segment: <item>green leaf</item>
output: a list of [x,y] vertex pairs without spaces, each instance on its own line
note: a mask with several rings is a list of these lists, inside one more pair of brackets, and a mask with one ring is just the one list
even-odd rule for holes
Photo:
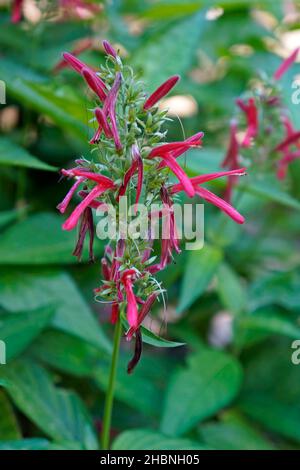
[[266,305],[275,304],[288,309],[299,309],[299,294],[300,270],[295,270],[293,271],[279,272],[275,271],[266,273],[255,280],[250,289],[249,297],[250,299],[250,307],[252,310]]
[[222,253],[218,248],[205,244],[202,250],[194,251],[189,251],[187,257],[187,262],[184,275],[181,286],[179,298],[179,304],[176,312],[181,313],[193,304],[196,299],[200,297],[207,287],[219,267],[222,257]]
[[107,352],[111,352],[111,346],[87,304],[79,292],[73,280],[68,274],[61,272],[49,270],[40,270],[39,271],[27,270],[1,269],[0,272],[0,304],[8,311],[17,312],[22,309],[31,310],[47,305],[53,305],[55,309],[55,314],[51,324],[58,329],[74,335],[85,340],[99,348]]
[[242,400],[240,406],[243,412],[245,412],[251,419],[255,420],[267,429],[293,441],[300,442],[300,431],[299,427],[300,413],[299,405],[277,402],[268,396],[257,393]]
[[19,450],[48,450],[50,444],[48,440],[40,438],[27,438],[29,439],[14,440],[0,441],[0,449],[1,451],[6,450],[12,450],[10,451]]
[[1,448],[1,440],[10,440],[19,439],[21,436],[17,420],[12,407],[10,403],[5,394],[1,390],[0,395],[0,407],[1,411],[0,430],[0,450]]
[[17,407],[47,435],[59,442],[73,442],[78,444],[84,449],[97,449],[97,440],[90,420],[83,404],[76,394],[65,390],[56,388],[53,384],[45,370],[31,361],[19,360],[0,370],[0,374],[5,377],[8,382],[7,390]]
[[53,171],[57,171],[57,169],[41,161],[37,158],[33,156],[25,149],[9,139],[4,137],[0,137],[0,165],[25,167],[42,170]]
[[86,140],[87,136],[87,129],[86,106],[85,101],[73,92],[70,88],[54,85],[50,86],[47,78],[37,74],[28,67],[18,65],[10,59],[2,58],[0,65],[0,75],[6,83],[8,94],[17,100],[23,105],[51,118],[57,125],[71,132],[82,139]]
[[[12,226],[0,236],[0,264],[7,265],[18,265],[63,264],[78,263],[77,258],[72,255],[74,248],[76,236],[76,232],[69,232],[62,230],[63,217],[56,214],[47,213],[34,214]],[[83,259],[88,260],[87,245]]]
[[[193,61],[200,36],[204,33],[206,22],[204,13],[200,12],[193,16],[171,25],[169,28],[164,27],[161,33],[155,36],[153,34],[146,43],[142,43],[141,46],[132,58],[133,66],[140,67],[143,71],[143,77],[149,86],[149,83],[154,88],[167,79],[170,75],[177,74],[182,74],[186,72]],[[169,59],[161,61],[162,54]]]
[[[143,342],[152,346],[159,347],[167,348],[171,348],[183,346],[186,344],[184,343],[176,342],[168,340],[167,340],[157,335],[144,326],[141,326],[141,329]],[[122,319],[122,323],[126,331],[128,330],[129,326],[125,316]]]
[[246,297],[246,293],[240,279],[230,266],[230,265],[223,263],[219,266],[217,273],[217,291],[221,301],[225,309],[234,314],[237,315],[245,309],[247,300]]
[[286,192],[283,191],[280,187],[278,181],[275,180],[275,178],[264,178],[260,180],[249,180],[245,186],[241,185],[238,189],[247,191],[261,198],[271,202],[275,202],[290,208],[298,210],[300,209],[300,202],[295,199]]
[[0,214],[0,229],[1,229],[15,220],[18,216],[22,214],[22,210],[9,210],[7,211],[1,211]]
[[142,336],[143,341],[148,344],[157,347],[162,347],[169,348],[180,347],[185,345],[185,343],[171,341],[163,338],[150,331],[150,330],[142,326],[141,328]]
[[35,358],[56,369],[78,377],[91,376],[98,363],[103,357],[103,350],[100,350],[87,342],[76,337],[57,330],[49,330],[44,332],[37,339],[30,348],[30,352]]
[[263,450],[274,449],[271,443],[266,440],[257,430],[245,422],[222,422],[217,424],[213,423],[206,424],[201,427],[200,436],[207,445],[218,450]]
[[204,445],[188,439],[180,439],[167,437],[160,433],[145,429],[133,429],[135,430],[126,431],[119,435],[114,441],[112,446],[112,450],[204,450],[209,448]]
[[228,405],[235,397],[241,385],[242,373],[239,363],[232,357],[222,352],[211,350],[203,350],[201,352],[189,357],[187,367],[176,372],[170,382],[167,392],[165,406],[162,418],[161,426],[161,430],[165,435],[178,436],[184,434],[194,427],[197,423],[205,419],[214,415]]
[[11,314],[0,315],[0,339],[6,343],[6,360],[8,361],[21,354],[49,323],[54,315],[54,308],[50,306],[46,306],[33,310]]
[[256,312],[239,317],[236,321],[236,326],[237,330],[236,334],[238,337],[251,332],[264,332],[272,334],[282,335],[292,339],[300,338],[300,328],[285,316],[278,314],[277,309],[271,308],[269,309],[262,309]]

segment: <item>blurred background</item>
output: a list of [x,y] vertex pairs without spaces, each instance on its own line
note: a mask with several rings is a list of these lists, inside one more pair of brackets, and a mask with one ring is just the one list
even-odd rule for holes
[[[1,83],[0,130],[0,340],[6,342],[6,364],[0,365],[0,449],[97,449],[110,361],[112,330],[107,309],[94,301],[93,290],[101,281],[99,258],[104,247],[98,242],[96,264],[79,263],[72,255],[76,234],[61,231],[62,217],[55,209],[70,185],[60,179],[58,168],[70,166],[75,159],[90,154],[89,139],[93,133],[88,111],[93,103],[83,80],[61,64],[62,51],[73,52],[96,68],[105,61],[101,40],[109,39],[145,83],[150,93],[171,74],[181,74],[181,81],[161,106],[168,107],[171,119],[168,140],[179,140],[201,130],[205,132],[204,147],[186,158],[186,170],[190,175],[218,170],[226,153],[230,120],[235,112],[235,99],[242,94],[261,71],[271,76],[279,65],[300,43],[300,2],[292,1],[177,0],[71,1],[24,0],[18,10],[18,2],[0,0],[0,77]],[[236,205],[246,218],[245,227],[237,226],[212,206],[205,205],[205,247],[200,251],[183,252],[158,278],[167,290],[167,310],[160,303],[145,325],[150,331],[141,361],[132,375],[126,374],[126,365],[132,354],[132,346],[123,341],[117,380],[113,425],[113,449],[296,449],[300,447],[300,373],[294,341],[300,338],[300,257],[299,244],[300,222],[300,161],[294,161],[286,181],[279,183],[271,172],[254,179],[250,169],[246,184],[242,183],[243,199],[236,195]],[[283,92],[296,129],[300,128],[299,107],[291,101],[293,79],[300,73],[300,66],[296,63],[283,81]],[[216,193],[222,194],[225,182],[219,181],[210,185]],[[170,340],[185,345],[170,348]]]

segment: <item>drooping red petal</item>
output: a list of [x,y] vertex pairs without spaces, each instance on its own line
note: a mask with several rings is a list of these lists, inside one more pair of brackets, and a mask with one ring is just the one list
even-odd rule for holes
[[128,364],[127,369],[128,374],[131,374],[141,358],[142,348],[143,343],[142,342],[142,338],[141,334],[140,329],[138,329],[136,330],[135,341],[135,349],[133,358],[132,358]]
[[94,72],[89,68],[85,67],[83,67],[81,71],[81,73],[89,87],[94,91],[102,102],[104,102],[106,98],[106,87],[104,83],[100,77]]
[[[139,313],[138,318],[138,326],[139,328],[143,321],[150,311],[154,303],[158,296],[158,293],[152,293],[147,299],[145,303],[143,305]],[[129,341],[133,338],[132,337],[136,330],[132,327],[131,327],[126,334],[126,338],[128,342]]]
[[177,177],[182,184],[183,187],[185,191],[189,197],[193,197],[195,193],[195,191],[192,184],[190,180],[184,171],[177,162],[176,159],[166,152],[162,157],[165,163]]
[[107,138],[111,138],[113,137],[112,132],[103,111],[99,108],[96,108],[95,111],[95,115],[100,127],[102,128]]
[[114,182],[109,178],[103,175],[95,173],[90,172],[89,170],[78,168],[73,168],[68,170],[63,169],[62,168],[61,173],[67,176],[79,176],[94,181],[99,184],[108,188],[113,188],[114,186]]
[[144,105],[144,110],[147,110],[153,106],[162,98],[169,93],[169,92],[177,83],[180,78],[178,75],[174,75],[168,79],[161,85],[149,96]]
[[230,137],[229,146],[225,157],[223,162],[222,163],[222,167],[236,167],[238,166],[239,144],[237,138],[237,124],[236,120],[232,120],[232,121],[230,125]]
[[108,93],[104,103],[103,112],[105,116],[109,116],[110,119],[111,129],[115,143],[116,149],[121,151],[122,147],[117,126],[116,113],[116,102],[121,84],[122,80],[122,76],[120,72],[118,72],[112,87]]
[[97,185],[96,187],[92,189],[86,198],[82,200],[62,226],[64,230],[71,230],[75,228],[81,215],[86,208],[90,206],[91,202],[96,198],[98,197],[107,190],[107,187],[105,187],[101,185]]
[[284,139],[281,143],[276,146],[275,150],[278,151],[284,151],[286,147],[287,147],[292,144],[297,143],[297,142],[300,138],[300,131],[296,131],[298,132],[295,132],[291,135]]
[[127,320],[129,324],[130,327],[137,328],[138,324],[138,312],[137,303],[134,292],[133,291],[132,279],[132,275],[136,273],[132,270],[128,270],[123,273],[121,280],[125,288],[126,293],[127,307]]
[[64,213],[68,206],[74,194],[80,185],[85,179],[85,177],[79,177],[78,179],[72,186],[65,197],[62,202],[57,205],[57,209],[62,213]]
[[[241,169],[236,169],[228,171],[218,172],[213,173],[209,174],[201,175],[194,177],[190,178],[190,181],[192,184],[194,186],[205,183],[218,178],[226,176],[242,176],[246,175],[245,168],[239,168]],[[172,194],[178,193],[178,192],[183,190],[183,187],[181,183],[176,184],[172,185],[170,189]]]

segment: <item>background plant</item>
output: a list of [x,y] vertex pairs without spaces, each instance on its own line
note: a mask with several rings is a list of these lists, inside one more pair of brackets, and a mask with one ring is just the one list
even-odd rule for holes
[[[110,312],[93,303],[92,291],[100,266],[88,266],[86,252],[79,267],[72,255],[74,236],[60,230],[61,218],[53,209],[64,197],[66,186],[58,183],[57,169],[88,153],[88,110],[90,99],[85,99],[86,87],[79,77],[64,68],[55,74],[62,50],[84,49],[79,58],[97,67],[106,60],[99,47],[104,35],[126,52],[151,92],[170,75],[178,73],[183,77],[173,93],[191,105],[189,116],[181,118],[186,135],[192,135],[200,129],[205,132],[205,148],[186,158],[185,170],[190,176],[219,170],[229,144],[229,125],[235,100],[247,90],[261,69],[271,77],[281,62],[279,55],[287,55],[296,47],[299,17],[296,2],[222,2],[223,14],[214,20],[222,10],[205,10],[206,2],[123,2],[105,5],[92,18],[83,21],[77,18],[47,21],[48,10],[43,13],[43,21],[34,22],[26,10],[20,23],[11,24],[9,8],[2,6],[0,37],[1,51],[0,78],[6,82],[7,105],[1,105],[0,122],[1,205],[0,274],[1,338],[7,341],[7,366],[0,366],[1,396],[0,436],[2,448],[98,448],[96,428],[101,427],[100,407],[106,390],[111,349],[111,332],[107,320]],[[247,218],[247,226],[242,231],[213,208],[206,206],[207,233],[205,249],[196,253],[184,253],[159,276],[168,290],[167,331],[163,315],[159,308],[148,328],[162,338],[149,336],[149,341],[161,348],[145,352],[143,361],[133,376],[127,377],[126,366],[132,352],[123,343],[117,378],[113,448],[154,448],[298,448],[300,437],[298,427],[299,403],[298,368],[290,361],[292,340],[299,337],[299,258],[298,254],[299,162],[294,160],[284,181],[278,181],[275,172],[250,172],[237,187],[233,202]],[[285,102],[295,129],[300,128],[298,107],[291,102],[292,82],[299,69],[297,63],[281,81]],[[174,121],[169,130],[169,140],[183,140],[181,122],[173,116]],[[186,343],[186,347],[169,350],[167,340]],[[222,194],[226,182],[220,180],[211,187]],[[104,248],[99,244],[95,250],[100,256]]]

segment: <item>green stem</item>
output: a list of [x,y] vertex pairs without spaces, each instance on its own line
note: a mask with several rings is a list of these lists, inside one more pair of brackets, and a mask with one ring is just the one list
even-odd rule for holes
[[113,350],[110,370],[109,381],[107,390],[106,394],[104,411],[103,422],[103,426],[101,436],[102,450],[109,450],[110,442],[111,421],[113,405],[115,384],[116,380],[117,367],[119,354],[120,344],[122,329],[121,319],[119,318],[115,326],[114,340],[113,345]]

